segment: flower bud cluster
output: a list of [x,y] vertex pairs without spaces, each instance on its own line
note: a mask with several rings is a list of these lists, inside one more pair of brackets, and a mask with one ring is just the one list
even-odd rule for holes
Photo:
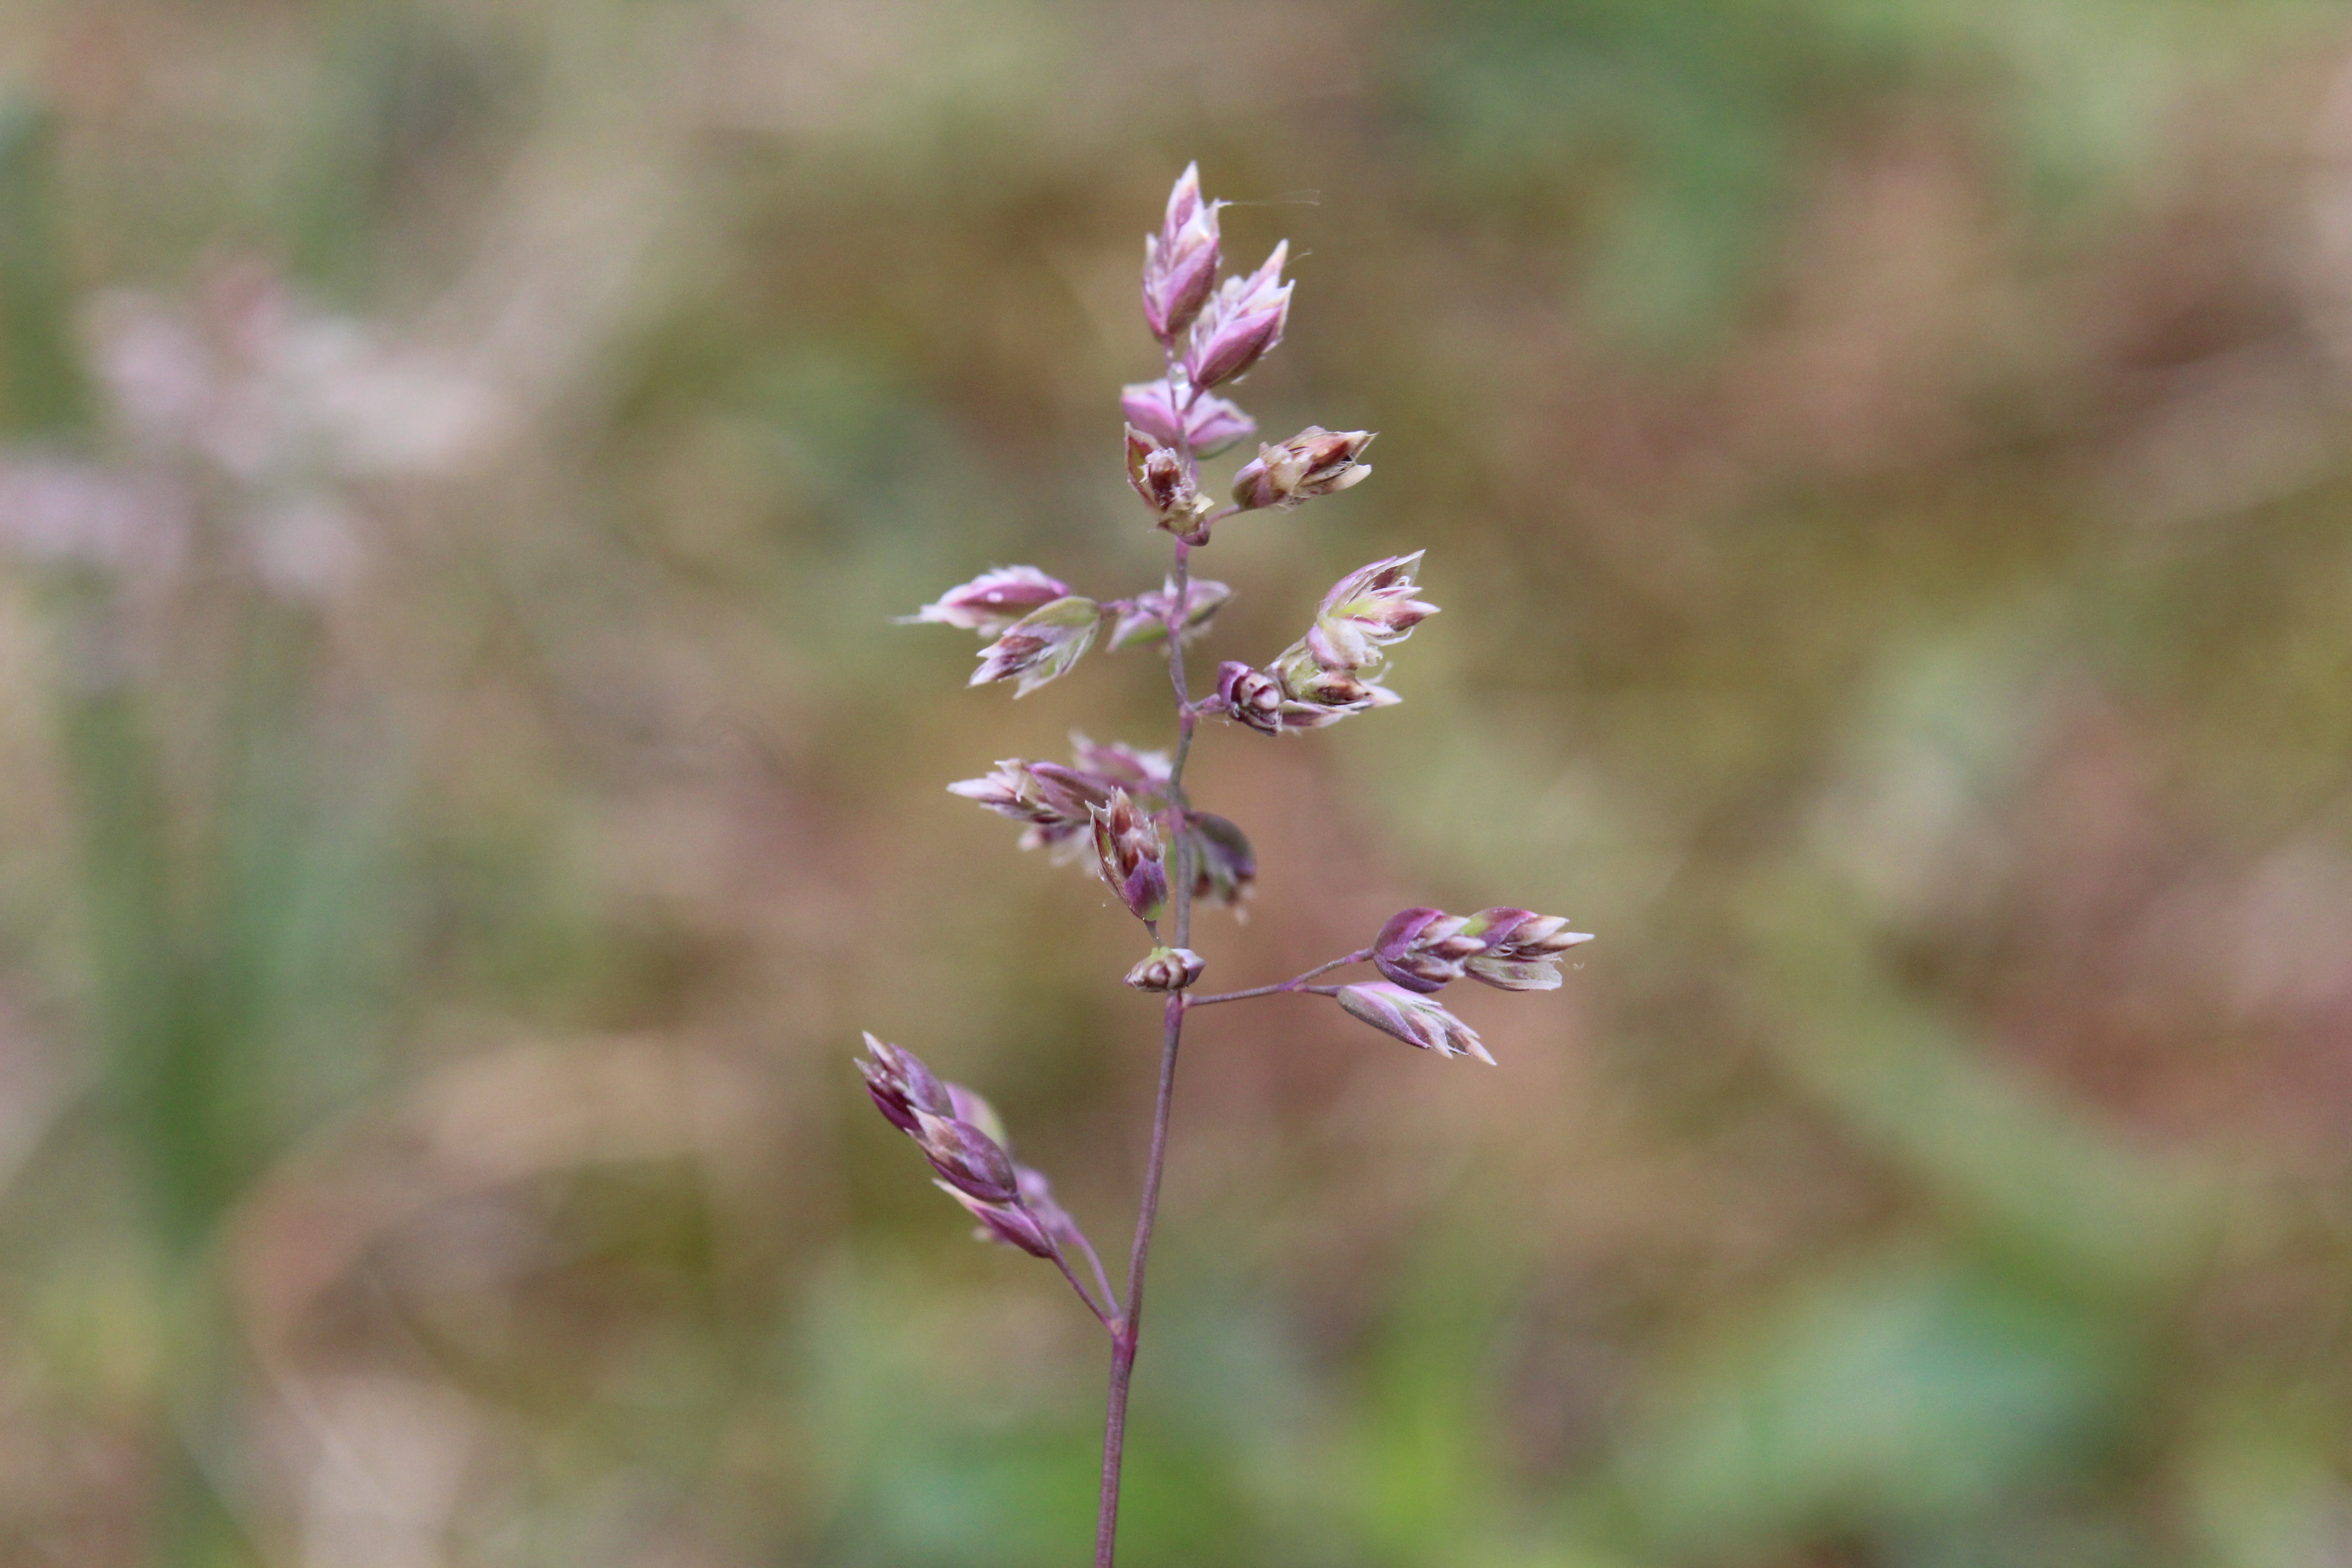
[[1063,675],[1089,649],[1100,627],[1102,608],[1094,599],[1072,595],[1055,600],[1017,620],[980,654],[981,663],[968,683],[973,686],[1006,679],[1017,679],[1016,699]]
[[1385,981],[1339,987],[1333,995],[1351,1016],[1409,1043],[1449,1056],[1466,1054],[1492,1062],[1475,1031],[1431,997],[1450,982],[1467,977],[1507,991],[1550,990],[1559,986],[1559,960],[1569,948],[1592,939],[1590,934],[1569,931],[1567,920],[1513,907],[1495,907],[1466,917],[1430,908],[1407,909],[1389,920],[1368,952]]
[[1430,997],[1416,991],[1383,981],[1339,986],[1335,995],[1342,1008],[1360,1020],[1417,1047],[1433,1050],[1447,1058],[1468,1055],[1493,1066],[1494,1060],[1475,1031]]
[[1180,991],[1194,984],[1205,970],[1205,960],[1188,948],[1159,946],[1131,968],[1123,980],[1126,984],[1145,992],[1166,993]]
[[1114,605],[1114,618],[1108,646],[1115,651],[1163,644],[1170,620],[1181,618],[1182,640],[1188,644],[1207,631],[1215,613],[1234,596],[1226,584],[1201,578],[1189,579],[1185,591],[1182,616],[1176,616],[1176,589],[1173,578],[1168,578],[1161,590],[1144,593],[1132,601]]
[[867,1034],[864,1036],[869,1055],[856,1061],[872,1099],[886,1119],[914,1140],[937,1173],[937,1184],[980,1222],[979,1238],[1002,1242],[1042,1258],[1056,1258],[1065,1246],[1084,1247],[1084,1239],[1074,1221],[1053,1198],[1045,1177],[1013,1159],[1001,1121],[986,1100],[964,1086],[942,1081],[915,1055]]
[[1234,660],[1221,665],[1216,699],[1220,710],[1237,721],[1268,735],[1320,728],[1371,708],[1394,705],[1402,700],[1376,680],[1320,666],[1299,646],[1294,646],[1265,671]]
[[1193,871],[1192,898],[1234,910],[1237,921],[1247,918],[1242,906],[1255,889],[1257,868],[1254,847],[1237,825],[1215,814],[1195,811],[1188,813],[1186,832]]
[[1000,680],[1018,679],[1015,695],[1022,696],[1065,673],[1089,649],[1098,632],[1106,609],[1092,599],[1071,594],[1067,586],[1031,565],[997,568],[951,589],[911,616],[901,617],[902,624],[938,623],[972,631],[995,639],[980,652],[981,664],[968,683],[974,686]]
[[1178,450],[1129,424],[1126,428],[1128,469],[1131,486],[1151,510],[1160,527],[1192,543],[1207,542],[1206,521],[1213,505],[1199,490],[1193,473]]
[[1464,962],[1483,951],[1483,943],[1475,937],[1464,934],[1469,922],[1467,917],[1450,916],[1436,909],[1418,908],[1401,911],[1383,927],[1372,947],[1373,963],[1389,981],[1418,993],[1435,993],[1450,981],[1464,977]]
[[1034,566],[1016,565],[994,569],[951,589],[911,616],[900,617],[900,624],[942,624],[995,637],[1029,614],[1070,595],[1069,587]]
[[1222,250],[1217,213],[1222,204],[1202,199],[1196,162],[1188,165],[1171,191],[1160,233],[1147,237],[1142,286],[1143,311],[1151,332],[1164,344],[1170,344],[1198,316],[1214,289]]
[[1374,437],[1373,432],[1331,432],[1312,425],[1280,445],[1261,445],[1258,457],[1237,472],[1232,489],[1234,502],[1244,510],[1268,508],[1292,510],[1305,500],[1344,490],[1370,475],[1371,468],[1355,460]]
[[1100,875],[1139,920],[1155,921],[1166,907],[1169,887],[1160,837],[1152,820],[1123,788],[1113,789],[1107,804],[1092,809],[1092,826]]
[[1106,794],[1110,787],[1123,787],[1155,813],[1165,806],[1171,776],[1171,762],[1167,752],[1141,750],[1122,742],[1097,742],[1077,731],[1069,736],[1075,768],[1103,784]]
[[1268,734],[1319,728],[1353,714],[1402,700],[1377,679],[1391,648],[1438,607],[1416,599],[1412,574],[1423,552],[1373,562],[1345,577],[1328,593],[1308,632],[1263,670],[1232,660],[1221,666],[1214,708],[1235,721]]
[[1406,639],[1419,623],[1437,612],[1439,607],[1414,598],[1418,589],[1412,576],[1425,552],[1370,563],[1344,577],[1327,595],[1303,643],[1316,663],[1328,670],[1355,672],[1376,669],[1385,661],[1389,647]]
[[1233,482],[1234,506],[1216,514],[1200,490],[1196,461],[1256,432],[1248,414],[1210,390],[1244,376],[1279,342],[1286,329],[1294,284],[1282,279],[1288,242],[1279,242],[1255,272],[1215,281],[1222,257],[1217,203],[1202,198],[1196,165],[1191,165],[1172,188],[1160,231],[1146,237],[1141,298],[1147,324],[1170,355],[1167,374],[1123,388],[1129,479],[1160,526],[1192,546],[1206,544],[1214,518],[1235,511],[1294,508],[1305,500],[1349,488],[1370,473],[1357,458],[1373,437],[1368,432],[1332,432],[1313,425],[1280,445],[1263,445]]
[[1567,918],[1543,915],[1520,908],[1496,906],[1468,918],[1461,934],[1480,941],[1481,952],[1465,961],[1467,976],[1500,989],[1515,991],[1549,991],[1561,984],[1559,964],[1567,949],[1593,940],[1592,934],[1570,931]]
[[[1048,847],[1070,855],[1091,835],[1097,811],[1109,809],[1114,791],[1124,791],[1145,818],[1166,822],[1174,820],[1169,792],[1170,761],[1166,754],[1114,743],[1101,743],[1073,734],[1074,766],[1007,758],[986,776],[950,784],[949,790],[1024,825],[1021,848]],[[1235,910],[1254,892],[1257,864],[1251,843],[1236,824],[1210,812],[1186,811],[1179,832],[1190,847],[1193,899]]]
[[1108,804],[1111,785],[1095,775],[1055,763],[1008,759],[999,762],[994,772],[981,778],[961,781],[947,785],[950,792],[972,800],[1027,826],[1020,843],[1021,848],[1055,847],[1074,842],[1089,826],[1093,810]]
[[1234,443],[1255,433],[1255,422],[1235,404],[1223,397],[1194,392],[1179,369],[1175,377],[1129,384],[1122,389],[1121,407],[1128,424],[1165,447],[1188,447],[1196,458],[1215,456]]
[[1184,374],[1192,387],[1205,390],[1244,375],[1279,342],[1286,325],[1293,285],[1280,279],[1287,256],[1287,240],[1279,243],[1255,274],[1225,279],[1194,319],[1183,359]]
[[1567,920],[1513,907],[1495,907],[1470,916],[1455,916],[1422,907],[1401,911],[1383,927],[1371,950],[1373,963],[1391,982],[1420,993],[1434,993],[1453,980],[1468,977],[1506,991],[1548,991],[1561,984],[1558,965],[1567,949],[1591,940],[1591,934],[1569,931]]

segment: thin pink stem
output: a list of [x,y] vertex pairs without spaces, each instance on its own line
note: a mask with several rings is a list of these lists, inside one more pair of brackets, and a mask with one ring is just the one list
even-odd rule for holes
[[1108,1308],[1104,1317],[1107,1326],[1111,1325],[1117,1317],[1118,1300],[1108,1280],[1107,1273],[1097,1253],[1083,1232],[1074,1229],[1073,1238],[1089,1264],[1095,1281]]
[[[1111,1303],[1109,1309],[1101,1304],[1081,1281],[1070,1266],[1057,1243],[1053,1253],[1053,1259],[1069,1284],[1106,1329],[1115,1332],[1114,1322],[1116,1299],[1109,1290],[1107,1281],[1103,1282],[1103,1298]],[[1097,1276],[1101,1272],[1097,1264]]]
[[1195,1007],[1264,996],[1305,991],[1328,994],[1337,988],[1310,986],[1306,983],[1318,975],[1346,965],[1369,961],[1373,952],[1368,948],[1326,963],[1282,983],[1222,994],[1187,996],[1187,1006]]
[[1114,1326],[1096,1554],[1097,1568],[1113,1568],[1130,1383],[1139,1340],[1145,1274],[1165,1160],[1168,1129],[1183,1014],[1181,996],[1170,996],[1164,1009],[1164,1035],[1150,1148],[1130,1263],[1125,1311]]
[[1175,589],[1168,619],[1170,669],[1179,722],[1179,737],[1171,763],[1168,792],[1171,832],[1175,846],[1173,889],[1175,947],[1189,947],[1192,882],[1192,837],[1185,829],[1190,805],[1181,785],[1182,773],[1196,731],[1197,719],[1190,701],[1180,630],[1186,610],[1190,580],[1189,563],[1191,546],[1179,540],[1175,546]]

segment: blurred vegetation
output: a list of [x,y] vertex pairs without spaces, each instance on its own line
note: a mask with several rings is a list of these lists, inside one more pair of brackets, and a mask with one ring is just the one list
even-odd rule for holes
[[1125,1562],[1297,1568],[2319,1568],[2352,1552],[2352,36],[2334,9],[2281,0],[1628,0],[1159,5],[82,0],[0,20],[0,1562],[31,1564],[1018,1568],[1080,1561],[1090,1531],[1101,1347],[1052,1277],[976,1245],[859,1095],[846,1058],[868,1026],[986,1090],[1098,1240],[1125,1235],[1151,1089],[1152,1011],[1114,983],[1135,952],[1097,895],[940,787],[1087,731],[1158,744],[1166,723],[1147,664],[1104,661],[1018,705],[961,686],[969,644],[890,620],[989,563],[1028,560],[1106,594],[1156,581],[1161,556],[1118,473],[1116,387],[1153,369],[1133,302],[1137,244],[1174,171],[1197,155],[1240,254],[1287,235],[1302,257],[1292,339],[1245,391],[1266,426],[1380,427],[1378,480],[1294,516],[1229,526],[1204,567],[1241,589],[1211,653],[1279,647],[1328,581],[1373,554],[1427,546],[1434,620],[1398,665],[1403,708],[1295,743],[1212,731],[1196,793],[1251,829],[1265,869],[1251,923],[1205,922],[1197,946],[1236,985],[1346,952],[1404,904],[1528,903],[1601,933],[1561,994],[1471,1014],[1504,1066],[1447,1068],[1296,998],[1203,1015],[1187,1060],[1137,1410]]

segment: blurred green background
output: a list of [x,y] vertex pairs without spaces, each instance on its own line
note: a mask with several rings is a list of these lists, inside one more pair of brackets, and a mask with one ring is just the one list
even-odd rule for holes
[[1135,1568],[2326,1568],[2352,1555],[2352,21],[2290,0],[23,0],[0,23],[0,1563],[236,1568],[1028,1568],[1085,1560],[1105,1352],[1050,1271],[981,1246],[863,1098],[847,1060],[868,1026],[987,1092],[1107,1253],[1122,1250],[1148,1126],[1156,1008],[1115,983],[1140,945],[1100,892],[940,786],[1087,733],[1166,743],[1151,661],[1107,656],[1027,701],[963,689],[971,642],[890,620],[992,563],[1034,562],[1101,595],[1155,584],[1165,555],[1120,479],[1117,387],[1156,368],[1133,299],[1139,237],[1194,156],[1244,260],[1286,236],[1301,259],[1290,340],[1241,393],[1268,429],[1378,427],[1375,481],[1300,512],[1229,524],[1201,566],[1240,590],[1203,658],[1270,655],[1343,570],[1422,546],[1435,619],[1398,660],[1402,708],[1293,742],[1213,728],[1196,757],[1195,798],[1250,828],[1263,861],[1251,922],[1202,917],[1213,983],[1260,984],[1358,945],[1400,906],[1530,904],[1601,934],[1555,995],[1463,999],[1503,1066],[1440,1063],[1297,997],[1202,1015],[1186,1057],[1131,1451],[1126,1554]]

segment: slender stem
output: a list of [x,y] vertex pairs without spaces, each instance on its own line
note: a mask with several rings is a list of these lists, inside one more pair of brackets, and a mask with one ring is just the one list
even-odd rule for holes
[[1191,546],[1180,540],[1174,544],[1174,591],[1168,620],[1170,676],[1179,719],[1179,738],[1171,763],[1169,788],[1170,834],[1175,848],[1173,899],[1176,947],[1189,947],[1193,869],[1191,864],[1192,836],[1183,829],[1189,803],[1182,788],[1182,775],[1198,721],[1191,708],[1181,633],[1188,614]]
[[1204,995],[1187,995],[1187,1007],[1195,1007],[1275,994],[1303,991],[1328,993],[1336,988],[1308,986],[1307,982],[1333,969],[1369,960],[1373,951],[1368,948],[1326,963],[1282,983],[1232,992]]
[[1100,1258],[1085,1234],[1074,1228],[1072,1237],[1087,1261],[1096,1284],[1099,1288],[1101,1298],[1108,1307],[1105,1321],[1107,1326],[1111,1326],[1118,1314],[1118,1298],[1110,1284]]
[[1116,1301],[1105,1281],[1103,1287],[1104,1299],[1113,1304],[1108,1308],[1101,1304],[1081,1281],[1070,1266],[1057,1244],[1052,1258],[1073,1289],[1107,1330],[1113,1330]]
[[1299,987],[1299,981],[1295,980],[1233,992],[1190,997],[1188,1006],[1196,1007],[1292,993]]
[[1164,1166],[1169,1121],[1184,1008],[1181,995],[1171,995],[1164,1008],[1164,1037],[1150,1154],[1130,1261],[1125,1311],[1114,1327],[1096,1554],[1097,1568],[1113,1568],[1130,1381],[1139,1339],[1146,1267]]

